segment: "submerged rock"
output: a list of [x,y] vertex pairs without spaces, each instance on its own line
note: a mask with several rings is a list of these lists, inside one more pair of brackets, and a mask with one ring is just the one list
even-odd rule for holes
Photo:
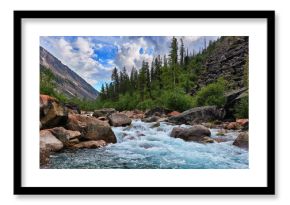
[[152,128],[160,127],[160,122],[157,122],[153,124],[149,127]]
[[242,148],[248,149],[249,147],[249,139],[248,132],[242,132],[242,134],[241,132],[235,140],[233,144],[234,145],[239,147]]
[[108,117],[110,125],[115,127],[124,126],[130,125],[132,121],[127,115],[119,113],[114,113],[108,116]]
[[98,148],[106,146],[108,144],[103,140],[99,140],[95,141],[87,141],[81,142],[77,144],[74,145],[73,148],[81,149],[84,148]]
[[179,115],[177,116],[173,116],[168,118],[168,122],[174,123],[177,124],[197,124],[199,123],[211,121],[218,120],[222,119],[224,116],[224,110],[215,106],[206,106],[202,107],[198,107],[185,111]]
[[151,122],[156,122],[161,118],[158,116],[154,116],[150,117],[142,119],[142,122],[146,122],[150,123]]
[[59,102],[59,101],[52,97],[47,95],[40,95],[40,115],[41,129],[52,128],[52,127],[65,125],[66,122],[68,117],[68,111],[66,107],[60,103]]
[[117,141],[116,137],[110,126],[107,122],[99,120],[94,117],[86,116],[76,114],[78,115],[69,115],[68,118],[68,122],[66,126],[66,128],[70,130],[79,131],[81,134],[81,138],[85,140],[103,140],[108,143],[116,143]]
[[208,143],[209,142],[211,143],[215,141],[211,138],[210,139],[211,134],[210,130],[207,128],[201,125],[195,125],[189,128],[185,128],[177,127],[173,128],[172,132],[171,132],[170,136],[176,138],[180,138],[186,141],[191,141]]

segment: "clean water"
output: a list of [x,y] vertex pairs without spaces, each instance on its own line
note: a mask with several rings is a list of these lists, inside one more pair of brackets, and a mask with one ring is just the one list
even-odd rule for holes
[[[109,145],[99,149],[90,149],[66,150],[52,155],[48,164],[43,168],[60,169],[245,169],[249,168],[248,155],[248,151],[232,145],[233,142],[238,135],[238,132],[229,132],[222,138],[226,141],[218,143],[203,144],[194,142],[188,142],[178,139],[170,137],[171,130],[177,126],[165,122],[161,122],[159,127],[152,127],[156,123],[145,123],[139,120],[134,120],[130,126],[124,127],[114,127],[112,128],[117,138],[117,143]],[[211,129],[212,137],[217,138],[218,129]],[[180,125],[183,127],[189,127],[186,125]]]

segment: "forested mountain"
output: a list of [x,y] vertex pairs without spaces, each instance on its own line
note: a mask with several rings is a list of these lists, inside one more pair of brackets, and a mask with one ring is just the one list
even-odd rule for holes
[[127,72],[127,68],[123,67],[122,69],[114,68],[112,74],[111,83],[107,83],[103,85],[100,93],[98,106],[103,107],[114,107],[120,110],[128,110],[137,108],[142,110],[158,106],[181,111],[197,106],[214,105],[221,107],[225,105],[225,93],[243,87],[247,87],[248,79],[248,37],[222,37],[212,43],[211,41],[198,53],[188,52],[181,38],[179,42],[174,36],[171,43],[169,56],[156,56],[152,62],[143,61],[141,68],[132,68],[130,73]]
[[[82,78],[50,53],[42,47],[40,47],[40,66],[41,82],[43,86],[41,87],[43,92],[46,92],[52,85],[59,94],[69,98],[76,98],[86,100],[95,100],[99,93],[89,84]],[[45,93],[48,94],[50,93]]]

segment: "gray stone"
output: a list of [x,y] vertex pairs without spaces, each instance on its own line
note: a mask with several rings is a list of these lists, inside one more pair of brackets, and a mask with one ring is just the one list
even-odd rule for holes
[[97,118],[100,117],[106,117],[111,114],[116,112],[117,111],[113,108],[104,108],[102,109],[96,110],[94,111],[93,116]]
[[205,106],[203,107],[198,107],[185,111],[179,115],[177,116],[173,116],[168,118],[168,122],[170,122],[176,124],[199,124],[199,123],[211,121],[223,119],[225,113],[223,109],[222,108],[218,108],[215,106]]
[[192,141],[204,143],[211,143],[215,141],[211,138],[210,139],[211,134],[210,130],[207,128],[201,125],[195,125],[189,128],[185,128],[177,127],[173,128],[172,132],[171,132],[170,136],[176,138],[180,138],[186,141]]
[[238,136],[233,143],[233,145],[238,146],[238,147],[248,149],[249,147],[249,137],[248,132],[241,132]]
[[83,115],[79,115],[77,114],[75,115],[69,115],[68,120],[68,122],[66,126],[67,129],[75,131],[79,131],[81,134],[81,139],[86,140],[103,140],[108,143],[116,143],[117,141],[116,137],[110,126],[107,122],[99,120],[94,117],[87,116]]
[[127,115],[119,113],[114,113],[108,116],[108,117],[110,125],[115,127],[124,126],[130,125],[132,121]]

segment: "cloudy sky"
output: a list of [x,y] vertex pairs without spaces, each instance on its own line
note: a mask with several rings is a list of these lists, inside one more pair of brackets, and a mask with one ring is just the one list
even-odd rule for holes
[[[111,72],[114,67],[121,69],[125,66],[128,72],[128,74],[133,66],[139,69],[143,60],[151,62],[154,57],[159,55],[163,56],[168,55],[172,38],[172,36],[42,36],[40,39],[40,45],[51,53],[83,78],[95,88],[99,91],[101,86],[104,82],[110,82]],[[182,37],[177,37],[180,44],[179,38],[183,38],[185,48],[188,48],[189,52],[193,51],[197,52],[204,47],[204,38],[207,42],[210,40],[215,40],[218,38],[214,36],[201,37],[197,36],[186,36]]]

